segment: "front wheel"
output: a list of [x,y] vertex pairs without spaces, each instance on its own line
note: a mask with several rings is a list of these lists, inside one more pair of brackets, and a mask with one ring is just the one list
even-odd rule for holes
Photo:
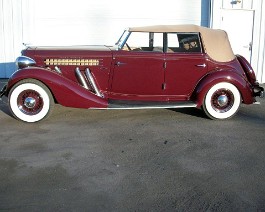
[[23,80],[19,82],[15,85],[13,87],[10,91],[8,97],[9,103],[9,107],[12,113],[16,118],[21,120],[25,122],[36,122],[41,120],[47,117],[53,108],[54,102],[52,95],[48,88],[42,83],[36,80],[30,79],[26,79],[28,80]]
[[226,119],[230,118],[235,115],[239,108],[241,101],[241,97],[240,93],[236,87],[233,84],[225,82],[220,83],[216,84],[210,88],[205,97],[203,104],[203,109],[207,116],[212,119]]

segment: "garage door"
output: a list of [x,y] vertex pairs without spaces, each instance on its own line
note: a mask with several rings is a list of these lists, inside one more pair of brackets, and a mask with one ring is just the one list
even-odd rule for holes
[[[252,46],[253,42],[253,31],[254,15],[254,11],[252,10],[240,10],[242,9],[235,10],[227,9],[223,9],[222,11],[221,28],[225,30],[228,34],[230,42],[231,42],[232,48],[235,54],[239,54],[243,56],[251,63]],[[244,23],[244,27],[238,27],[239,23],[238,22],[239,19],[241,23]]]

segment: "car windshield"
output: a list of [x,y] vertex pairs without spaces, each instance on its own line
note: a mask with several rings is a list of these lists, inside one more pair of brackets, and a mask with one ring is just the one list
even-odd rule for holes
[[127,30],[125,30],[122,35],[119,39],[119,40],[114,44],[118,46],[118,49],[121,49],[125,43],[128,37],[131,32],[130,32]]

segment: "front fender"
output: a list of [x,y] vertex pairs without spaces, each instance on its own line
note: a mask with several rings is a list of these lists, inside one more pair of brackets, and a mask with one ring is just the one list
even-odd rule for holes
[[59,74],[53,71],[42,68],[34,67],[30,67],[23,69],[19,70],[13,74],[9,80],[7,86],[6,95],[14,85],[21,80],[30,78],[38,80],[45,84],[50,90],[57,102],[63,106],[79,108],[107,108],[107,100],[99,97],[95,95],[95,94],[84,88],[75,82],[70,80]]
[[242,99],[244,104],[252,104],[255,100],[253,94],[253,90],[249,82],[247,81],[241,76],[234,71],[232,70],[219,70],[221,71],[214,72],[209,74],[202,79],[197,86],[192,96],[192,99],[197,102],[197,107],[201,107],[203,103],[205,97],[209,89],[214,85],[221,82],[227,82],[232,84],[236,86],[241,94]]

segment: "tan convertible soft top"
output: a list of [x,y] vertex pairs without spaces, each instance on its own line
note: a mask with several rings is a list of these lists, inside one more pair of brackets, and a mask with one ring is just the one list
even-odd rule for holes
[[227,33],[225,31],[221,30],[212,29],[195,25],[157,25],[157,26],[135,27],[129,28],[129,31],[136,32],[196,32],[200,33],[202,38],[205,52],[214,60],[221,62],[228,62],[234,59],[235,57],[230,44]]

